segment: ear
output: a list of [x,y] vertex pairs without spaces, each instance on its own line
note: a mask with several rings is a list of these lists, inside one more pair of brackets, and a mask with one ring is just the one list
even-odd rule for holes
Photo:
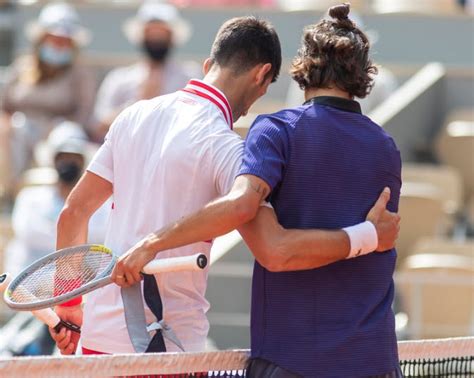
[[258,85],[262,85],[265,83],[267,74],[271,71],[272,67],[271,63],[266,63],[259,67],[255,77],[256,83]]
[[204,77],[209,72],[213,64],[212,59],[210,58],[208,58],[204,61],[203,66],[203,71]]

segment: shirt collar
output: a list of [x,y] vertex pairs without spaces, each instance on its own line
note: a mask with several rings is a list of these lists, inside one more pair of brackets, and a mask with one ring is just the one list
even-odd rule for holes
[[182,91],[188,92],[208,100],[217,106],[221,111],[226,121],[231,129],[233,128],[233,122],[232,111],[229,103],[224,93],[217,88],[200,80],[193,79],[188,82],[186,86]]
[[360,105],[357,101],[334,96],[318,96],[310,99],[305,102],[304,105],[311,104],[309,103],[329,106],[345,111],[362,114]]

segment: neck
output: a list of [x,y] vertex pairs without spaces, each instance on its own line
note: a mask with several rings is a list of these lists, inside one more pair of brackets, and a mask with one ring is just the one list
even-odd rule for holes
[[325,96],[339,97],[347,99],[353,99],[353,97],[349,95],[349,93],[342,90],[334,86],[335,87],[329,88],[309,88],[305,90],[305,101],[306,101],[314,97]]
[[211,70],[207,73],[203,79],[204,82],[217,88],[223,92],[229,103],[231,107],[233,115],[234,123],[240,116],[240,105],[242,102],[242,97],[244,93],[242,89],[243,84],[241,79],[235,77],[230,71],[223,69],[218,68],[218,69]]
[[146,66],[150,69],[158,69],[163,67],[164,65],[164,61],[158,61],[147,58],[145,61]]

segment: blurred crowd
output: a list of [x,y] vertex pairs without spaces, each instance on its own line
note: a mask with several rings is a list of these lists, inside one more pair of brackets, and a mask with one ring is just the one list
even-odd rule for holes
[[[94,151],[102,141],[115,117],[127,106],[137,101],[173,92],[183,87],[191,77],[200,77],[200,68],[197,64],[175,61],[172,56],[172,50],[189,39],[191,27],[174,6],[163,3],[147,2],[141,6],[135,16],[125,22],[123,30],[129,41],[142,51],[141,59],[130,66],[116,68],[109,72],[99,87],[94,75],[81,61],[81,50],[90,41],[90,32],[83,26],[76,10],[71,4],[58,2],[46,5],[40,12],[38,19],[31,22],[24,28],[31,45],[31,54],[19,57],[8,69],[7,79],[0,98],[0,161],[4,191],[12,200],[17,193],[12,215],[14,238],[5,251],[6,269],[15,272],[46,253],[53,251],[56,220],[67,196],[80,177]],[[90,241],[101,242],[104,237],[107,209],[96,213],[97,221],[91,224]]]
[[[92,33],[82,25],[78,11],[68,2],[53,2],[45,5],[37,18],[26,25],[25,31],[31,46],[29,55],[18,57],[8,69],[6,83],[0,94],[0,184],[4,191],[4,197],[15,199],[12,216],[14,238],[5,251],[7,270],[15,272],[29,263],[54,249],[55,222],[66,198],[86,167],[93,152],[102,141],[116,116],[126,107],[137,101],[173,92],[184,87],[190,78],[201,78],[201,67],[196,63],[175,60],[173,50],[188,40],[193,28],[172,3],[145,1],[138,9],[135,15],[124,22],[122,29],[129,42],[141,52],[139,60],[128,66],[113,68],[99,84],[94,74],[82,61],[82,50],[90,41]],[[363,103],[364,111],[368,112],[387,97],[397,86],[396,80],[388,70],[382,69],[376,81],[374,92]],[[104,236],[104,222],[100,222],[106,215],[107,209],[97,214],[99,221],[91,227],[90,240],[100,242]],[[303,93],[295,83],[289,88],[287,101],[289,106],[303,103]],[[368,31],[374,43],[376,42],[376,32]]]
[[[13,234],[4,252],[4,270],[16,273],[35,260],[55,250],[56,221],[67,197],[76,183],[116,117],[123,109],[137,101],[173,92],[184,87],[188,80],[202,77],[200,64],[174,59],[173,50],[187,42],[192,32],[192,26],[180,13],[178,7],[191,5],[216,6],[230,5],[237,6],[287,7],[291,3],[294,8],[309,6],[310,0],[228,0],[176,0],[168,2],[145,1],[137,10],[136,14],[124,23],[122,29],[129,42],[140,51],[140,58],[131,65],[113,68],[100,83],[94,73],[84,63],[81,52],[91,39],[91,32],[83,26],[78,12],[70,3],[60,2],[49,3],[44,6],[36,20],[32,20],[24,29],[30,43],[30,53],[15,60],[8,69],[6,84],[0,91],[0,197],[11,203],[11,223]],[[380,68],[372,93],[361,102],[363,112],[368,113],[390,96],[399,86],[395,77],[387,68]],[[111,206],[109,201],[94,216],[90,223],[89,242],[101,243],[105,237],[106,220]],[[291,83],[286,100],[288,107],[303,103],[303,93],[296,83]],[[454,0],[448,3],[474,12],[474,2],[470,0]],[[377,43],[377,32],[366,30],[372,44]],[[355,16],[357,25],[363,28],[363,20]],[[373,4],[384,2],[373,0]],[[406,1],[412,5],[418,2]],[[392,3],[405,3],[401,0]]]

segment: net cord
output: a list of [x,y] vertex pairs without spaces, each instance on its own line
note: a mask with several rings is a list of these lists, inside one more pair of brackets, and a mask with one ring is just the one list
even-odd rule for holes
[[[138,354],[104,355],[72,356],[58,357],[16,357],[5,359],[0,359],[0,372],[8,372],[8,377],[83,377],[116,376],[158,374],[173,374],[197,372],[243,370],[245,366],[249,355],[249,350],[228,350],[222,351],[191,353]],[[452,359],[474,357],[474,338],[454,338],[448,339],[399,342],[399,352],[400,360],[429,360]],[[466,362],[466,369],[472,369],[468,362]]]

